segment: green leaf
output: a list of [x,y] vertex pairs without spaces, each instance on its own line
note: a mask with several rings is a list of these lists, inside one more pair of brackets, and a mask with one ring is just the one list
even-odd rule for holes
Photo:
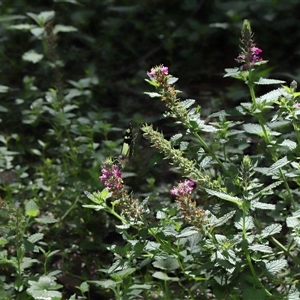
[[0,85],[0,93],[7,93],[9,91],[9,87],[2,85]]
[[122,281],[122,280],[130,275],[136,271],[136,268],[128,268],[123,270],[122,270],[114,273],[110,275],[114,280],[118,281]]
[[171,76],[169,76],[167,82],[167,83],[171,85],[178,81],[178,78]]
[[194,235],[198,235],[199,233],[200,232],[190,227],[186,227],[188,228],[183,229],[181,233],[177,235],[177,239],[178,238],[188,237]]
[[295,143],[295,142],[288,139],[285,139],[282,143],[278,144],[281,146],[286,147],[291,151],[293,150],[297,147],[297,143]]
[[28,282],[30,286],[27,290],[27,293],[33,297],[35,299],[44,299],[59,300],[63,297],[62,296],[61,292],[57,291],[56,290],[62,287],[61,286],[55,282],[55,278],[50,276],[41,276],[38,281],[39,282],[29,280]]
[[28,237],[28,241],[34,244],[35,243],[43,239],[44,235],[45,234],[40,233],[36,233]]
[[180,102],[181,106],[186,109],[187,109],[192,106],[195,102],[195,100],[193,99],[187,99],[185,100]]
[[154,92],[144,92],[144,94],[146,94],[152,98],[158,97],[159,99],[162,95],[161,94]]
[[28,31],[29,30],[35,27],[34,25],[28,24],[19,24],[15,25],[12,25],[8,27],[9,29],[24,30]]
[[240,71],[239,68],[227,68],[225,69],[226,75],[225,73],[224,77],[236,77],[240,75]]
[[[4,245],[8,243],[8,240],[3,237],[0,237],[0,246]],[[0,258],[0,263],[1,261],[1,256]]]
[[200,241],[204,240],[203,239],[203,236],[199,233],[191,235],[187,238],[188,242],[188,248],[191,253],[199,253],[201,252]]
[[245,225],[244,225],[242,217],[240,217],[240,219],[238,221],[234,222],[235,227],[238,229],[243,230],[243,226],[245,226],[245,230],[248,230],[246,231],[253,229],[255,227],[252,216],[246,216],[245,219]]
[[53,33],[56,34],[60,32],[74,32],[78,31],[78,29],[72,26],[67,26],[58,24],[54,26]]
[[215,191],[209,189],[205,189],[205,191],[209,194],[213,196],[215,196],[221,199],[232,202],[238,204],[239,204],[243,201],[240,198],[236,197],[223,193]]
[[153,286],[149,284],[134,284],[130,286],[129,289],[138,289],[151,290],[149,289],[153,288]]
[[218,227],[223,225],[224,224],[234,216],[236,212],[235,210],[232,211],[224,215],[218,219],[214,220],[212,224],[214,227]]
[[116,287],[117,285],[118,284],[114,281],[109,279],[105,280],[93,281],[88,281],[88,283],[91,283],[99,286],[103,288],[104,289],[111,289]]
[[296,286],[297,285],[292,285],[289,291],[288,298],[288,300],[299,300],[300,298],[300,293]]
[[268,102],[272,102],[272,103],[278,100],[278,98],[286,94],[285,90],[282,88],[277,88],[279,89],[272,90],[272,91],[265,94],[258,98],[257,99],[257,100],[259,103],[264,101]]
[[45,32],[45,30],[42,26],[41,28],[39,27],[35,27],[31,29],[30,32],[35,36],[38,38]]
[[253,202],[252,204],[251,202],[251,206],[252,208],[263,209],[274,210],[276,209],[276,205],[275,204],[271,204],[259,202]]
[[58,220],[50,217],[43,217],[39,218],[35,218],[36,221],[43,224],[50,224],[58,222]]
[[252,244],[254,245],[250,245],[249,248],[251,250],[256,252],[259,251],[257,252],[268,253],[273,253],[273,251],[271,247],[265,245],[259,244]]
[[105,201],[110,198],[112,193],[108,191],[108,189],[104,188],[101,192],[97,192],[91,193],[87,191],[84,192],[85,194],[91,201],[104,207],[105,206],[101,204],[105,204]]
[[29,50],[31,51],[26,52],[22,55],[22,59],[26,61],[28,61],[34,63],[34,64],[40,61],[44,56],[41,54],[39,54],[33,50]]
[[278,233],[281,232],[282,228],[282,225],[280,224],[272,224],[263,229],[260,235],[261,238],[264,238]]
[[244,124],[243,127],[244,131],[248,133],[257,135],[261,137],[264,136],[264,132],[261,126],[257,124]]
[[299,226],[300,222],[300,210],[297,211],[292,214],[292,216],[287,217],[286,222],[287,226],[290,228],[295,228]]
[[278,84],[283,84],[286,82],[284,81],[275,79],[271,79],[265,78],[260,77],[259,79],[260,80],[254,83],[258,85],[263,85]]
[[277,274],[278,273],[284,268],[288,266],[287,261],[284,259],[278,259],[280,260],[267,261],[265,264],[265,268],[266,266],[267,271],[273,275]]
[[290,163],[290,162],[287,158],[286,156],[280,159],[272,165],[270,166],[268,171],[269,175],[273,175],[276,169],[277,171],[280,167],[281,168]]
[[267,296],[266,295],[265,291],[261,289],[255,289],[254,287],[252,288],[248,288],[244,289],[243,294],[243,295],[242,299],[245,300],[265,300]]
[[82,293],[88,292],[89,290],[89,284],[88,286],[87,282],[82,282],[79,288]]
[[179,268],[179,264],[176,258],[170,257],[166,259],[163,259],[157,260],[151,264],[156,268],[162,269],[167,271],[171,271],[175,270]]
[[44,11],[37,15],[38,14],[31,13],[27,13],[27,15],[31,18],[41,27],[43,27],[48,21],[52,20],[55,16],[55,11]]
[[168,281],[179,281],[179,278],[177,277],[169,277],[166,273],[160,272],[156,272],[152,274],[153,277],[161,280]]

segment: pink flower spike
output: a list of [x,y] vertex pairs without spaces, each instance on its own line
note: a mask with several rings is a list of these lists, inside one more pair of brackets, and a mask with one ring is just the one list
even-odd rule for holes
[[259,48],[257,47],[253,47],[252,46],[251,51],[254,55],[257,55],[263,51]]

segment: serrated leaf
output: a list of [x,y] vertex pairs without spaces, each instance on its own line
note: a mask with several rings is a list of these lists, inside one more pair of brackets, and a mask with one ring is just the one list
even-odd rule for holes
[[182,231],[178,236],[177,234],[177,238],[189,237],[193,235],[199,234],[199,231],[193,229],[189,227],[190,228],[186,228],[183,230]]
[[243,230],[243,226],[245,226],[245,229],[246,231],[250,230],[255,227],[253,220],[254,219],[250,216],[246,216],[245,219],[245,225],[244,224],[242,217],[237,221],[234,224],[234,226],[238,229]]
[[28,241],[34,244],[35,243],[38,241],[42,240],[44,236],[44,234],[40,233],[36,233],[28,237]]
[[218,227],[223,225],[224,224],[234,216],[236,212],[235,210],[232,211],[215,220],[214,221],[212,224],[214,227]]
[[183,135],[181,134],[176,134],[174,135],[170,138],[170,142],[174,144],[176,144],[177,140],[181,139]]
[[283,259],[278,259],[280,260],[268,261],[265,264],[265,266],[268,272],[274,275],[276,274],[284,268],[287,267],[287,261]]
[[191,253],[200,253],[201,249],[199,243],[203,240],[203,236],[200,234],[198,233],[193,235],[187,238],[189,244],[188,248]]
[[279,88],[265,94],[258,98],[257,99],[258,102],[264,102],[262,101],[272,102],[277,101],[279,97],[280,97],[287,94],[285,90],[283,88]]
[[160,244],[156,242],[148,241],[145,246],[145,250],[150,252],[155,251],[159,249],[160,249]]
[[261,252],[264,253],[271,253],[273,252],[271,247],[269,246],[264,245],[260,244],[253,244],[255,245],[250,245],[249,248],[250,250],[255,251]]
[[300,222],[300,212],[299,210],[295,212],[294,212],[292,216],[287,217],[286,222],[287,226],[290,228],[295,228],[299,226]]
[[164,227],[162,231],[163,232],[165,236],[177,236],[178,232],[175,230],[174,226],[166,226],[168,227]]
[[297,146],[297,145],[294,141],[287,139],[285,140],[281,143],[278,145],[285,147],[287,147],[290,151],[294,150]]
[[218,243],[219,244],[221,245],[227,241],[227,237],[223,235],[217,234],[215,234],[215,238]]
[[269,167],[269,172],[267,172],[271,175],[274,174],[275,170],[279,170],[277,169],[281,168],[290,163],[290,162],[287,158],[286,156],[280,159],[279,160]]
[[280,224],[272,224],[263,229],[260,235],[261,238],[263,238],[279,233],[282,229],[282,225]]
[[260,80],[254,83],[258,85],[263,85],[278,84],[283,84],[286,82],[284,81],[275,79],[271,79],[265,78],[260,77],[259,79]]
[[253,208],[262,209],[274,210],[276,209],[276,205],[267,203],[257,202],[253,202],[255,203],[251,203],[251,207]]
[[288,300],[299,300],[300,298],[300,293],[296,286],[294,285],[292,285],[289,291],[288,298]]
[[209,194],[213,196],[215,196],[221,199],[235,203],[239,203],[243,201],[240,198],[236,197],[223,193],[215,191],[209,189],[205,189],[205,191]]
[[282,184],[282,181],[277,181],[275,182],[274,182],[266,187],[260,191],[261,194],[265,194],[266,192],[271,191],[275,188]]
[[181,101],[180,105],[181,103],[181,106],[185,108],[186,109],[187,109],[192,106],[195,102],[195,100],[193,99],[185,99],[187,100]]

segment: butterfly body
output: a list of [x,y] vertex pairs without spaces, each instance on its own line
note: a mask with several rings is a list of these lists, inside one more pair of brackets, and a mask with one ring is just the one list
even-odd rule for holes
[[121,152],[118,159],[123,168],[127,162],[132,158],[133,154],[133,150],[135,137],[133,139],[132,127],[132,123],[131,120],[128,127],[125,131],[124,137],[123,138],[123,142],[121,150]]

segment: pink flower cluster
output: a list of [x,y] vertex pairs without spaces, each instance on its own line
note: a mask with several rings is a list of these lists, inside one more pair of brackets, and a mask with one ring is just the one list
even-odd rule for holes
[[150,78],[154,78],[157,74],[159,72],[160,72],[165,75],[169,74],[168,73],[168,67],[165,67],[162,65],[159,66],[154,68],[151,68],[151,70],[148,74]]
[[123,185],[123,181],[121,177],[121,173],[117,165],[114,165],[110,166],[103,166],[101,171],[102,173],[103,174],[99,177],[100,181],[104,183],[105,187],[109,189],[110,190],[117,190],[121,189]]
[[178,196],[182,196],[187,194],[191,194],[193,190],[194,182],[190,180],[186,180],[182,182],[181,182],[175,187],[170,191],[172,195]]
[[250,65],[253,65],[258,62],[264,60],[260,57],[260,53],[263,51],[259,48],[254,46],[252,46],[248,54],[244,54],[244,53],[239,55],[236,60],[240,63],[245,63],[243,66],[244,69],[247,69],[247,63],[250,63]]

